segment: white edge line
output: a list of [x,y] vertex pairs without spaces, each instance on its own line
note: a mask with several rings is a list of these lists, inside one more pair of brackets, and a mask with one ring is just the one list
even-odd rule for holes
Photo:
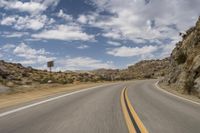
[[158,86],[159,81],[158,80],[155,84],[155,85],[157,88],[158,89],[164,92],[165,93],[166,93],[175,97],[186,101],[189,102],[199,105],[200,105],[200,103],[190,100],[180,96],[176,95],[165,90]]
[[49,99],[38,102],[31,104],[21,107],[8,111],[1,113],[0,112],[0,117],[4,117],[4,116],[18,112],[32,107],[45,103],[59,99],[67,96],[75,94],[86,91],[98,88],[104,86],[111,85],[109,84],[105,85],[101,85],[93,87],[90,87],[90,88],[77,91],[76,91],[69,93],[58,96],[51,98],[49,98]]

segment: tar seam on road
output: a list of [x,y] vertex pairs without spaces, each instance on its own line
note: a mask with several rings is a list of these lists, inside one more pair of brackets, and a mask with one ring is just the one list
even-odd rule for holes
[[123,111],[126,123],[129,130],[129,133],[148,133],[147,129],[145,127],[139,118],[135,111],[130,103],[130,99],[129,101],[127,94],[127,90],[125,87],[122,91],[121,98],[122,111]]

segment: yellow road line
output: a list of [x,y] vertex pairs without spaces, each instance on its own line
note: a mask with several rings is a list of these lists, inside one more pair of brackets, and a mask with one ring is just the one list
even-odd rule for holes
[[141,133],[148,133],[147,129],[146,128],[140,119],[136,112],[131,104],[131,103],[128,97],[127,88],[125,91],[125,97],[128,105],[128,109],[129,108],[131,113],[134,118],[134,119],[137,124],[139,128]]
[[137,133],[137,131],[141,133],[148,133],[147,129],[146,129],[136,112],[131,104],[131,103],[128,97],[127,89],[125,88],[124,88],[121,93],[121,99],[120,97],[122,109],[125,119],[129,132],[130,133]]
[[120,97],[122,109],[125,119],[129,132],[130,133],[136,133],[136,131],[134,127],[130,117],[128,113],[128,111],[125,104],[124,98],[125,88],[124,88],[121,93],[121,99]]

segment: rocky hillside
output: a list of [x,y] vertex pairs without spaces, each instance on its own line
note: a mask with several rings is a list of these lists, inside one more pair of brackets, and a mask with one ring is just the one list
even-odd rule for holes
[[114,69],[100,69],[93,71],[92,72],[96,75],[100,76],[102,80],[122,80],[139,79],[156,78],[164,76],[168,72],[169,58],[165,58],[167,59],[159,60],[147,60],[141,61],[135,64],[130,66],[126,69],[121,70],[117,69],[113,70]]
[[5,61],[0,61],[0,84],[5,85],[3,86],[13,87],[25,85],[40,84],[45,84],[49,82],[53,83],[64,84],[76,82],[83,82],[90,81],[95,82],[99,80],[99,76],[98,78],[96,75],[88,73],[84,73],[66,72],[54,72],[50,73],[44,70],[37,70],[30,67],[25,67],[20,64],[11,63],[3,62]]
[[90,72],[98,76],[103,80],[109,81],[116,80],[120,80],[119,74],[120,70],[118,69],[96,69],[98,70],[94,70]]
[[170,58],[170,70],[169,74],[165,77],[164,82],[165,82],[172,87],[183,91],[183,93],[195,94],[200,95],[200,18],[199,18],[195,26],[189,29],[185,34],[181,34],[183,38],[182,41],[181,41],[176,44],[176,48],[173,51]]
[[139,62],[134,65],[130,66],[126,69],[121,70],[119,69],[102,69],[94,70],[89,72],[85,71],[78,71],[74,72],[70,71],[62,72],[53,72],[51,73],[45,70],[40,70],[34,69],[30,67],[25,67],[20,64],[10,63],[8,63],[4,61],[0,61],[0,92],[3,91],[3,92],[8,88],[6,87],[12,88],[16,91],[19,87],[21,88],[26,87],[24,88],[31,87],[37,87],[38,85],[53,84],[53,83],[58,84],[65,84],[81,82],[91,82],[108,81],[129,80],[133,79],[137,79],[156,78],[162,76],[167,72],[168,68],[169,60],[167,59],[163,59],[165,60],[147,60]]
[[129,73],[134,76],[134,78],[138,79],[149,78],[154,78],[163,77],[167,72],[168,74],[169,62],[169,58],[166,58],[162,60],[147,60],[141,61],[132,66],[129,66],[128,69]]

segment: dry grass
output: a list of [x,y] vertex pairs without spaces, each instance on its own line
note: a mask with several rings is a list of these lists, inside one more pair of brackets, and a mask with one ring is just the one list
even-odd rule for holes
[[38,99],[43,98],[54,95],[54,94],[58,94],[75,91],[76,90],[85,89],[89,87],[92,87],[104,84],[102,83],[85,83],[79,84],[81,83],[77,84],[63,85],[46,86],[48,85],[40,87],[42,88],[33,89],[30,91],[23,91],[19,93],[5,94],[1,94],[0,97],[0,108],[3,108],[27,102]]

